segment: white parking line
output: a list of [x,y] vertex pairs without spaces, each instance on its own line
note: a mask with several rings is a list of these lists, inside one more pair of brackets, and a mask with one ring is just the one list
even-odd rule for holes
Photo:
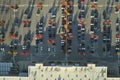
[[[28,4],[22,4],[24,5],[19,5],[19,7],[23,7],[28,6]],[[44,7],[49,7],[47,6],[51,7],[54,5],[41,5]],[[98,5],[98,7],[104,7],[109,6],[107,5]],[[115,7],[117,5],[113,5],[111,6],[110,4],[109,7]],[[30,5],[32,7],[37,7],[37,5]],[[11,5],[4,5],[5,7],[9,7]],[[77,7],[79,5],[74,5],[72,6]],[[92,5],[86,5],[84,6],[89,6],[90,7]],[[0,4],[0,6],[3,6],[3,4]],[[55,5],[56,7],[61,5]]]

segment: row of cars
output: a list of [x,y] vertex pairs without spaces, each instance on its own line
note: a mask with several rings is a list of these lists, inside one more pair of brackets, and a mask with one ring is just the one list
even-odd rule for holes
[[80,10],[79,15],[78,13],[77,25],[78,23],[77,28],[77,32],[78,36],[77,34],[78,44],[78,53],[82,55],[86,55],[86,36],[85,38],[86,34],[86,20],[85,22],[86,14],[86,10],[85,5],[83,1],[83,0],[81,1],[83,2],[79,2],[77,3],[82,5],[80,7],[78,4],[78,6]]
[[[0,46],[1,48],[0,48],[2,52],[4,52],[7,51],[8,54],[14,54],[15,55],[18,54],[18,45],[19,45],[19,40],[18,40],[18,31],[15,30],[16,25],[18,27],[19,24],[20,24],[20,19],[18,19],[18,17],[15,16],[13,23],[12,23],[12,27],[9,33],[9,38],[11,38],[11,40],[9,46],[5,45],[5,43],[2,43],[2,45]],[[6,31],[8,31],[8,27],[9,27],[9,21],[6,23],[6,27],[5,27],[6,29],[2,29],[3,33],[6,33]],[[16,5],[11,5],[9,8],[11,8],[11,9],[15,9],[15,10],[19,8],[17,4]],[[4,25],[5,26],[5,25]],[[8,48],[8,49],[7,49]]]
[[[62,26],[61,28],[63,33],[61,35],[60,33],[61,43],[61,48],[64,52],[71,53],[72,51],[72,39],[73,35],[72,33],[73,31],[71,27],[72,23],[73,6],[72,5],[73,0],[65,0],[67,1],[63,2],[61,7],[62,13]],[[79,44],[78,51],[79,53],[85,55],[86,51],[86,42],[85,38],[86,34],[86,25],[85,21],[86,13],[86,7],[84,5],[84,0],[80,0],[78,1],[79,5],[80,10],[81,9],[78,16],[78,26],[77,24],[78,30],[78,40]],[[90,48],[90,52],[93,53],[95,52],[95,48],[94,43],[96,43],[98,41],[99,37],[98,33],[97,33],[99,29],[98,22],[99,24],[99,17],[98,10],[95,8],[94,7],[91,11],[91,16],[90,33],[90,43],[91,41]],[[56,31],[57,27],[56,18],[56,14],[58,9],[56,8],[50,8],[54,10],[49,11],[52,13],[52,14],[49,21],[48,22],[49,25],[47,31],[48,29],[48,43],[54,45],[52,46],[56,46]],[[111,36],[111,29],[110,20],[105,20],[103,28],[103,43],[105,43],[105,46],[103,50],[106,51],[106,50],[108,51],[110,50]],[[38,23],[37,21],[35,37],[37,47],[39,44],[43,44],[43,37],[44,30],[43,32],[44,24],[44,15]],[[30,2],[27,9],[25,10],[24,14],[26,14],[26,20],[25,18],[22,22],[24,25],[24,27],[30,27],[32,21],[30,19],[32,15],[32,12],[34,7],[32,6],[30,7],[31,4],[35,4],[31,2]],[[18,38],[18,31],[15,30],[15,26],[21,22],[21,20],[16,17],[15,18],[13,26],[10,31],[10,38],[14,39],[11,41],[13,41]],[[31,39],[29,37],[32,35],[26,36],[29,34],[27,34],[23,37],[25,37],[24,43],[22,47],[23,52],[21,53],[24,54],[29,54],[26,52],[29,52],[31,41]],[[13,51],[15,51],[13,47],[10,46],[10,50],[9,51],[13,53]],[[17,9],[18,7],[18,5],[14,5],[16,6],[11,6],[11,8],[13,8]],[[0,25],[2,25],[6,22],[2,20],[0,21]],[[118,28],[120,27],[117,24],[116,26],[117,32],[119,32]],[[38,8],[37,13],[38,14],[40,14],[40,8]],[[96,2],[97,4],[97,0],[91,0],[92,2]],[[1,50],[5,50],[2,47],[1,45]],[[0,39],[1,42],[5,40],[1,39]],[[50,51],[50,48],[48,48],[48,51]],[[118,18],[117,21],[116,23],[118,23]],[[4,34],[2,31],[1,34]],[[31,34],[31,32],[28,33]],[[1,37],[4,38],[4,36]],[[116,49],[118,49],[117,47]],[[117,40],[118,42],[118,39]],[[3,45],[4,47],[4,44]],[[15,48],[16,50],[16,47]]]
[[[33,0],[34,1],[29,1],[28,7],[26,8],[25,12],[22,12],[21,16],[19,19],[17,14],[19,6],[19,5],[16,4],[14,5],[9,6],[10,9],[14,9],[13,10],[15,14],[14,19],[12,24],[12,28],[10,30],[9,35],[8,35],[11,40],[10,42],[11,42],[9,46],[8,47],[8,52],[7,50],[8,54],[17,54],[18,52],[18,47],[19,47],[18,43],[20,43],[19,36],[20,38],[18,30],[21,24],[25,25],[22,27],[30,27],[31,25],[31,19],[30,21],[32,14],[32,13],[34,6],[30,6],[35,4],[35,1]],[[29,52],[31,43],[32,39],[31,40],[32,35],[31,31],[28,31],[28,33],[24,35],[23,39],[24,37],[23,44],[20,49],[21,49],[21,52],[19,53],[23,54],[27,54],[28,56]],[[4,40],[3,37],[6,35],[4,35],[0,40],[1,44],[0,45],[1,49],[0,47],[1,51],[6,51],[5,46],[4,42],[3,44]],[[7,31],[8,26],[9,24],[9,20],[7,24],[6,22],[6,30],[5,30],[0,29],[2,30],[1,34],[2,34],[6,33],[4,32]],[[5,22],[4,20],[1,20],[0,23],[1,26],[4,26]],[[22,20],[23,16],[23,14],[25,14],[24,18],[26,19]],[[39,42],[39,40],[36,41]],[[37,30],[39,30],[38,28]]]
[[[44,21],[45,17],[43,16],[39,19],[41,20],[37,22],[36,27],[36,32],[34,38],[35,36],[36,48],[36,52],[39,52],[39,48],[40,46],[40,51],[43,51],[43,44],[44,34],[43,30],[44,32],[44,24],[45,26]],[[41,9],[42,11],[43,7],[42,3],[38,1],[37,4],[37,9],[36,16],[39,17],[40,17]]]
[[69,0],[65,1],[61,2],[61,3],[62,17],[61,15],[62,19],[62,24],[61,28],[62,32],[60,35],[61,43],[61,48],[64,53],[66,53],[70,54],[72,51],[72,40],[73,34],[72,33],[72,29],[71,24],[72,26],[72,21],[73,7],[73,1],[72,0]]
[[[35,0],[31,1],[30,0],[28,6],[25,10],[21,15],[21,18],[20,19],[18,18],[16,12],[19,10],[17,10],[19,7],[19,5],[15,4],[17,5],[11,5],[10,8],[13,9],[13,10],[15,14],[14,23],[13,21],[12,27],[9,33],[9,36],[13,42],[14,38],[15,39],[17,40],[19,36],[18,35],[18,30],[20,25],[18,27],[18,23],[19,24],[23,24],[25,29],[25,27],[30,27],[31,25],[31,21],[32,23],[31,19],[32,13],[34,8]],[[43,44],[43,34],[44,22],[43,24],[44,20],[44,17],[45,16],[41,17],[40,21],[37,23],[36,28],[36,33],[35,35],[36,45],[38,49],[39,44]],[[31,31],[27,31],[29,32],[26,34],[25,34],[22,47],[21,54],[29,54],[30,47],[32,39],[31,40],[32,33],[31,35]],[[50,39],[52,34],[52,39],[56,34],[56,30],[54,30],[55,25],[52,25],[52,28],[48,31],[50,31],[49,33],[49,35]],[[42,10],[42,3],[38,2],[37,4],[37,8],[38,8],[36,16],[38,16],[40,14],[40,10]],[[52,13],[51,19],[53,19],[56,15],[57,11],[55,9]],[[11,50],[11,46],[10,45],[8,53],[10,54],[14,54],[14,50]],[[4,25],[5,21],[3,20],[1,20],[0,23],[0,25]],[[55,40],[48,39],[50,40],[47,41],[52,41],[53,44],[55,44]],[[1,50],[5,50],[2,48],[3,45],[1,44]],[[0,39],[1,43],[4,41],[3,39]],[[25,15],[23,20],[22,21],[23,15],[23,14]],[[52,32],[53,34],[50,33]],[[53,27],[54,29],[52,29]]]
[[[20,42],[19,38],[17,37],[21,37],[17,34],[19,34],[18,31],[19,28],[22,23],[24,28],[27,27],[31,27],[31,22],[30,17],[31,19],[33,8],[35,7],[30,7],[30,5],[35,3],[35,1],[31,2],[33,1],[29,1],[28,8],[27,6],[26,10],[22,13],[20,18],[18,18],[16,12],[17,14],[17,9],[20,7],[16,4],[17,5],[11,5],[10,8],[12,8],[14,10],[15,16],[14,21],[12,25],[12,27],[9,33],[9,37],[11,38],[11,43],[8,49],[8,54],[17,54],[18,53],[18,49]],[[20,49],[21,49],[20,54],[23,54],[28,55],[29,53],[31,43],[32,39],[31,40],[32,35],[31,31],[29,31],[24,35],[23,39],[24,37],[23,42],[23,44]],[[24,20],[22,20],[23,16],[24,13],[25,15],[26,16]]]
[[1,27],[0,32],[0,51],[4,52],[5,50],[4,42],[5,36],[5,34],[4,25],[2,26],[0,26]]
[[36,45],[42,44],[43,42],[43,35],[44,23],[44,17],[43,15],[38,23],[37,21],[36,28],[36,32],[35,37],[36,41]]
[[30,30],[29,30],[27,34],[25,34],[24,39],[24,41],[22,47],[21,54],[25,54],[28,55],[30,51],[29,52],[32,40],[32,34]]
[[[67,42],[66,47],[67,45],[67,52],[69,55],[72,51],[72,44],[73,34],[73,30],[71,26],[72,24],[73,26],[72,21],[72,19],[73,15],[72,17],[73,13],[73,0],[68,0],[68,2],[69,8],[68,6],[67,10],[70,15],[67,16],[67,20],[69,24],[67,29],[69,30],[66,30],[67,34],[66,32],[67,37],[67,41],[65,42]],[[65,26],[64,25],[64,27],[65,27]]]
[[32,1],[34,2],[30,1],[29,2],[28,7],[26,9],[24,13],[25,15],[26,13],[26,19],[30,19],[32,17],[32,13],[34,8],[34,6],[30,6],[35,4],[35,0]]
[[[6,21],[2,19],[0,21],[0,51],[3,52],[5,51],[5,44],[4,43],[5,39],[5,35],[6,31],[5,24]],[[3,9],[2,7],[1,9]],[[1,10],[1,12],[2,12],[2,11]]]
[[[32,14],[34,7],[35,6],[30,6],[35,4],[35,0],[32,1],[29,1],[28,6],[25,10],[24,12],[25,16],[25,18],[21,21],[24,26],[23,25],[24,28],[29,27],[27,28],[31,27],[31,23],[32,21],[31,20]],[[30,49],[32,40],[33,34],[30,29],[24,36],[23,42],[22,49],[20,53],[21,54],[26,55],[30,54]],[[22,18],[22,17],[21,16],[21,18]]]
[[55,0],[53,4],[53,5],[50,9],[49,11],[50,15],[50,19],[48,21],[48,29],[47,27],[48,35],[48,52],[50,52],[55,53],[56,51],[56,40],[57,26],[58,26],[57,23],[58,25],[56,17],[57,16],[57,12],[59,8],[60,7],[56,7],[55,4]]
[[116,33],[117,31],[116,36],[116,44],[115,49],[117,54],[120,54],[120,18],[118,17],[117,16],[116,23]]
[[81,9],[82,5],[83,7],[84,5],[85,0],[78,0],[78,9]]
[[[112,21],[111,22],[110,17],[112,10],[110,6],[109,8],[110,3],[108,2],[106,7],[103,13],[103,20],[104,18],[103,25],[103,44],[104,42],[103,48],[103,52],[108,53],[112,52],[111,51],[111,40],[112,42],[111,37],[112,32],[111,29],[112,25],[111,27]],[[111,3],[111,5],[112,5],[112,4]]]
[[1,30],[0,28],[0,42],[1,44],[4,40],[5,36],[5,30],[4,26],[0,26]]
[[86,37],[85,38],[86,34],[86,21],[85,20],[86,16],[87,12],[86,14],[87,10],[87,7],[85,7],[85,3],[84,2],[86,1],[82,0],[79,0],[78,3],[78,7],[80,10],[78,17],[78,45],[79,43],[78,49],[78,53],[82,54],[83,55],[87,54],[86,53],[86,49],[86,48],[90,50],[87,50],[88,51],[90,51],[90,53],[95,53],[95,50],[96,46],[94,44],[98,41],[99,37],[99,36],[98,32],[100,28],[99,23],[99,14],[96,6],[97,4],[97,0],[91,0],[92,5],[91,8],[92,6],[91,10],[90,19],[91,19],[90,23],[90,45],[88,44],[87,46],[86,43],[86,39],[85,41]]
[[90,53],[95,53],[96,48],[97,48],[95,44],[96,44],[96,41],[98,44],[99,35],[98,31],[99,32],[98,30],[100,29],[99,22],[99,14],[97,8],[93,8],[91,11],[91,17],[90,15],[91,20],[90,27],[90,43],[91,41],[90,46],[91,46],[90,49]]
[[[19,37],[18,33],[19,35],[18,31],[19,27],[20,27],[21,23],[25,26],[22,27],[30,27],[31,26],[31,22],[30,19],[32,15],[32,12],[33,8],[32,6],[30,10],[30,4],[33,4],[29,2],[29,6],[28,7],[22,15],[21,13],[21,17],[19,19],[17,16],[17,14],[16,14],[19,7],[16,3],[16,5],[11,5],[10,8],[13,9],[13,10],[15,14],[14,21],[12,25],[12,27],[9,33],[9,37],[11,38],[11,42],[8,49],[8,54],[17,54],[18,53],[18,49],[19,45],[17,45],[21,42],[19,42],[19,38],[17,37]],[[23,54],[28,55],[29,53],[30,46],[31,42],[31,38],[30,35],[31,37],[30,33],[31,34],[29,30],[28,33],[24,35],[23,45],[22,45],[21,49],[20,54]],[[26,15],[26,19],[22,20],[23,14],[27,14]]]
[[[5,52],[6,50],[6,46],[4,42],[5,40],[5,35],[9,24],[9,22],[7,23],[8,25],[5,26],[6,21],[4,20],[0,20],[0,50],[1,52]],[[16,45],[14,48],[13,46],[14,44],[12,43],[16,42],[16,40],[12,40],[9,46],[11,48],[8,50],[8,54],[15,53],[13,54],[17,54],[15,50],[16,49],[17,49]],[[18,8],[17,5],[13,5],[11,6],[8,8],[8,6],[6,9],[11,9],[9,8],[14,9],[17,9]],[[2,12],[1,10],[2,13],[5,7],[4,5],[2,8]],[[13,37],[13,36],[9,34],[9,37]],[[12,30],[11,33],[12,35]]]
[[[43,33],[44,27],[44,16],[41,17],[39,22],[37,22],[36,27],[35,39],[36,45],[36,52],[38,52],[39,45],[41,45],[43,44],[44,32]],[[41,51],[43,49],[42,46],[41,47]]]
[[[116,42],[115,40],[116,43],[115,48],[116,54],[118,54],[119,56],[120,52],[120,17],[117,17],[116,22]],[[115,6],[115,11],[117,12],[114,12],[119,14],[120,6],[119,4]],[[117,2],[119,2],[119,0],[114,0]]]
[[33,6],[31,7],[30,5],[34,5],[35,3],[35,1],[31,2],[33,1],[29,1],[28,6],[25,10],[24,13],[26,16],[25,18],[22,22],[25,28],[26,27],[31,27],[31,20],[30,20],[32,16],[32,14],[34,7]]

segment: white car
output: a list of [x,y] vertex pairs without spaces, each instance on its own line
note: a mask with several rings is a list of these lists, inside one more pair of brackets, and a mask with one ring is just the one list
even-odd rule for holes
[[4,52],[6,50],[3,48],[4,47],[0,48],[0,50]]
[[51,18],[55,18],[57,16],[55,15],[51,15]]
[[90,34],[94,34],[94,31],[90,31]]
[[43,47],[41,45],[40,50],[43,51]]
[[50,46],[49,48],[48,46],[48,52],[52,51],[51,50]]
[[51,28],[56,28],[56,26],[51,26]]
[[116,50],[120,50],[120,48],[115,48]]
[[25,50],[27,48],[24,44],[24,46],[22,46],[22,49]]
[[62,7],[61,6],[61,10],[64,10],[66,8]]
[[116,43],[120,42],[120,38],[116,38]]

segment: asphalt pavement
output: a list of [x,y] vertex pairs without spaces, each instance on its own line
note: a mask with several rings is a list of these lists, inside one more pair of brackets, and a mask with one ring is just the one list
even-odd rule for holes
[[[42,0],[30,0],[32,1],[28,0],[0,0],[0,11],[0,18],[4,20],[5,20],[5,24],[3,26],[5,29],[5,39],[4,43],[7,45],[3,56],[4,56],[3,60],[0,61],[7,61],[11,60],[12,55],[8,54],[9,48],[9,46],[11,42],[14,38],[10,38],[9,34],[11,30],[15,30],[13,31],[16,32],[18,31],[18,37],[14,39],[20,40],[19,41],[18,50],[18,53],[15,58],[16,58],[16,61],[29,60],[33,61],[40,62],[57,61],[55,60],[61,61],[65,61],[66,57],[66,53],[63,53],[61,50],[61,44],[59,35],[60,35],[59,31],[62,25],[62,17],[61,19],[62,14],[61,7],[59,3],[60,0],[43,0],[43,10],[40,10],[40,15],[36,15],[37,13],[38,8],[35,6],[37,1],[42,1]],[[115,13],[115,9],[113,6],[109,8],[111,8],[110,17],[109,15],[111,22],[112,20],[111,29],[111,33],[112,31],[111,38],[111,48],[110,52],[103,52],[103,48],[105,45],[103,42],[103,20],[104,22],[103,15],[103,11],[106,9],[107,5],[107,1],[110,1],[110,5],[112,5],[116,6],[114,5],[120,4],[120,2],[116,2],[113,0],[98,0],[98,8],[97,8],[99,16],[99,29],[96,33],[100,36],[99,37],[98,41],[94,44],[95,50],[94,54],[90,53],[90,49],[87,47],[91,47],[90,38],[90,25],[91,17],[90,19],[91,12],[93,8],[90,7],[90,1],[88,0],[84,3],[85,7],[87,10],[86,19],[85,17],[86,25],[85,43],[86,47],[86,55],[84,55],[78,54],[78,48],[79,42],[77,38],[78,33],[77,32],[77,21],[78,15],[81,10],[79,9],[78,8],[78,0],[72,0],[74,1],[73,4],[74,6],[72,18],[72,23],[71,27],[73,31],[72,46],[72,53],[67,55],[68,61],[74,61],[87,62],[91,62],[95,63],[97,59],[97,64],[103,63],[103,61],[107,63],[108,65],[108,67],[111,63],[110,59],[111,61],[112,59],[113,63],[117,63],[118,59],[117,60],[118,57],[116,53],[115,52],[115,40],[116,30],[115,25],[116,19],[119,15],[120,17],[119,13]],[[56,16],[56,25],[57,29],[56,34],[56,49],[54,53],[52,49],[54,46],[50,44],[47,42],[48,38],[48,30],[47,30],[49,25],[48,22],[49,21],[52,14],[48,12],[51,8],[54,9],[58,7],[59,7]],[[36,52],[36,44],[35,37],[37,21],[38,23],[43,15],[44,16],[44,20],[43,43],[38,45],[38,52]],[[24,37],[30,30],[31,32],[31,36],[32,40],[30,44],[31,45],[30,49],[30,53],[27,55],[20,54],[22,50],[21,47],[23,45],[24,41]],[[31,23],[30,27],[24,27],[24,25],[22,22],[22,21],[27,19],[27,15],[23,13],[25,12],[25,11],[28,7],[31,9],[33,8],[30,19]],[[10,5],[16,5],[14,4],[18,4],[19,8],[16,10],[7,7]],[[20,21],[20,25],[13,25],[15,17],[17,17]],[[30,5],[29,7],[28,3],[32,3]],[[55,6],[53,7],[54,2],[55,2]],[[50,48],[50,51],[48,51],[48,48]],[[34,2],[34,6],[32,5]],[[3,52],[0,53],[3,54]],[[9,57],[8,59],[6,58]]]

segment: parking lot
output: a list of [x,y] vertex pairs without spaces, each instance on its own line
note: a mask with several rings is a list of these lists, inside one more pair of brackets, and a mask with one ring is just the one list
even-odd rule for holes
[[[80,1],[76,0],[69,0],[67,4],[64,2],[62,2],[59,0],[9,0],[0,0],[0,28],[1,32],[0,37],[0,48],[2,56],[4,56],[1,61],[9,61],[14,54],[15,56],[15,60],[17,61],[28,60],[34,61],[43,62],[51,60],[53,61],[57,60],[64,61],[76,61],[85,62],[89,61],[94,63],[96,59],[98,60],[96,63],[100,62],[101,65],[103,61],[106,63],[111,64],[111,60],[115,63],[119,62],[118,61],[118,57],[117,54],[120,54],[119,38],[120,18],[120,8],[117,12],[115,7],[120,4],[120,1],[114,0],[96,0],[93,2],[89,0],[85,0],[85,2],[81,0]],[[117,38],[116,34],[118,34]]]

